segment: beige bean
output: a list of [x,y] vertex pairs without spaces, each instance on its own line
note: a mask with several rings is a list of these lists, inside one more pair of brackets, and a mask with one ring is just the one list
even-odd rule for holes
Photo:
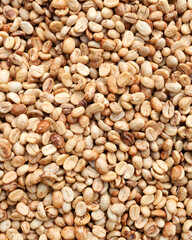
[[27,216],[29,211],[29,210],[28,206],[21,202],[22,203],[18,203],[16,207],[17,211],[22,215]]
[[136,24],[136,28],[139,33],[144,36],[146,36],[150,35],[152,31],[150,26],[145,22],[140,20],[138,20],[138,22]]
[[3,179],[2,179],[4,184],[7,184],[12,182],[16,180],[17,179],[17,175],[15,171],[10,171],[6,173],[3,177]]
[[120,203],[116,203],[111,206],[111,210],[114,214],[118,215],[122,215],[125,211],[126,209],[124,205],[125,204]]
[[12,201],[18,201],[23,198],[24,194],[23,190],[19,189],[15,190],[9,194],[8,198]]
[[137,221],[139,219],[140,213],[140,207],[139,206],[135,204],[136,205],[132,205],[129,210],[129,215],[132,221]]
[[169,199],[166,204],[167,208],[168,211],[173,214],[173,212],[174,214],[177,208],[176,207],[176,201],[173,199]]
[[68,203],[73,201],[74,197],[74,193],[72,189],[68,187],[64,187],[62,190],[62,192],[64,200],[65,201]]
[[106,235],[106,230],[102,227],[98,225],[94,225],[92,231],[95,236],[100,238],[104,238]]
[[25,21],[21,21],[20,23],[20,27],[26,34],[31,35],[33,32],[34,30],[33,26],[29,23],[31,22]]
[[70,54],[74,51],[75,47],[75,42],[73,38],[69,37],[68,37],[63,41],[63,45],[62,48],[64,53]]
[[146,134],[146,138],[150,141],[155,141],[157,138],[157,134],[153,128],[150,127],[146,129],[145,134]]
[[87,209],[87,207],[85,203],[81,201],[79,202],[78,202],[75,208],[75,211],[76,215],[81,217],[82,216],[86,213]]
[[103,175],[101,175],[101,180],[105,182],[109,182],[115,180],[115,179],[117,176],[117,174],[116,173],[112,171],[107,171],[109,172]]

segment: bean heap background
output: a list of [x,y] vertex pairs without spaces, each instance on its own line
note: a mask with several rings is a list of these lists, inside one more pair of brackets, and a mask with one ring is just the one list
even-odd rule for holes
[[192,108],[192,86],[191,82],[192,72],[192,0],[143,0],[139,1],[117,0],[52,0],[0,0],[0,189],[0,240],[106,240],[192,240],[192,198]]

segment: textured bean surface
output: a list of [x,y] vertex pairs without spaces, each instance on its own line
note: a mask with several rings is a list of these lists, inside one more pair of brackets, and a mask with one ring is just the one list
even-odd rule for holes
[[192,76],[192,0],[32,0],[0,0],[0,240],[145,240],[192,240]]

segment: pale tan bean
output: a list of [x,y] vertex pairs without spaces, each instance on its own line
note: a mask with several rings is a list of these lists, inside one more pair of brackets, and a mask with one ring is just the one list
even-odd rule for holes
[[104,238],[106,235],[106,230],[102,227],[98,225],[94,225],[92,231],[95,236],[100,238]]
[[66,171],[70,171],[76,167],[78,161],[78,157],[76,156],[70,156],[68,157],[64,160],[63,167]]
[[146,134],[146,138],[150,141],[155,141],[157,138],[157,134],[153,128],[149,127],[150,128],[147,128],[145,132]]
[[32,25],[27,21],[21,21],[20,23],[20,27],[26,34],[31,35],[33,33],[34,29]]
[[133,176],[134,172],[134,168],[132,164],[128,164],[127,167],[128,168],[125,172],[123,176],[125,179],[129,179]]
[[15,190],[9,194],[8,198],[12,201],[18,201],[23,198],[24,194],[23,190],[19,189]]
[[77,72],[81,75],[83,76],[87,76],[91,73],[90,72],[89,68],[85,65],[81,63],[77,63]]
[[114,214],[118,215],[122,215],[125,211],[126,209],[124,205],[125,204],[120,203],[116,203],[111,206],[111,210]]
[[42,149],[42,153],[46,156],[47,156],[56,152],[57,150],[57,149],[53,144],[49,144],[49,145],[43,147]]
[[142,118],[138,118],[133,120],[129,123],[131,124],[129,125],[131,130],[137,131],[143,128],[145,124],[144,120]]
[[8,172],[4,175],[2,181],[3,179],[3,183],[7,184],[12,182],[16,180],[17,179],[17,175],[15,171],[10,171]]
[[153,202],[154,200],[154,195],[150,194],[152,195],[144,195],[141,199],[141,203],[144,207],[145,206]]
[[140,213],[140,207],[139,206],[135,204],[134,206],[134,204],[130,207],[129,211],[129,215],[131,219],[131,220],[136,221],[139,219]]
[[167,208],[167,209],[170,213],[174,213],[175,212],[177,208],[176,207],[176,201],[173,199],[169,199],[166,204]]
[[117,176],[117,174],[116,173],[112,171],[107,171],[109,172],[103,175],[101,175],[101,180],[105,182],[109,182],[115,180],[115,179]]
[[105,215],[104,216],[104,212],[99,209],[97,210],[93,212],[92,212],[91,216],[93,220],[97,221],[103,219]]
[[68,187],[64,187],[62,190],[62,192],[64,200],[65,201],[68,203],[73,201],[74,197],[74,193],[72,189]]
[[99,156],[99,154],[94,150],[86,150],[83,152],[83,156],[85,160],[92,161],[96,160]]
[[131,103],[137,105],[138,105],[144,102],[145,98],[145,97],[144,93],[140,92],[136,93],[135,93],[131,95]]
[[61,104],[64,103],[68,103],[70,99],[70,98],[69,94],[65,92],[61,92],[63,93],[59,93],[55,95],[55,100],[56,102]]
[[64,53],[70,54],[74,51],[75,47],[75,40],[73,38],[69,37],[67,37],[63,42],[63,47],[62,48]]
[[109,208],[110,204],[110,199],[109,195],[106,194],[101,196],[100,206],[102,211],[105,211]]
[[120,162],[116,165],[115,170],[115,172],[119,175],[123,175],[126,171],[128,168],[128,167],[127,163],[122,161],[123,162]]
[[117,6],[119,4],[119,0],[113,0],[115,1],[109,0],[104,0],[104,6],[109,8],[113,8]]
[[22,215],[27,216],[29,211],[29,210],[28,206],[21,202],[22,203],[18,203],[16,207],[17,211]]
[[79,202],[78,202],[75,208],[75,211],[76,215],[81,217],[82,216],[86,213],[87,209],[87,207],[85,203],[81,201]]
[[152,31],[151,28],[146,22],[139,20],[136,25],[136,28],[141,35],[146,36],[150,35]]

